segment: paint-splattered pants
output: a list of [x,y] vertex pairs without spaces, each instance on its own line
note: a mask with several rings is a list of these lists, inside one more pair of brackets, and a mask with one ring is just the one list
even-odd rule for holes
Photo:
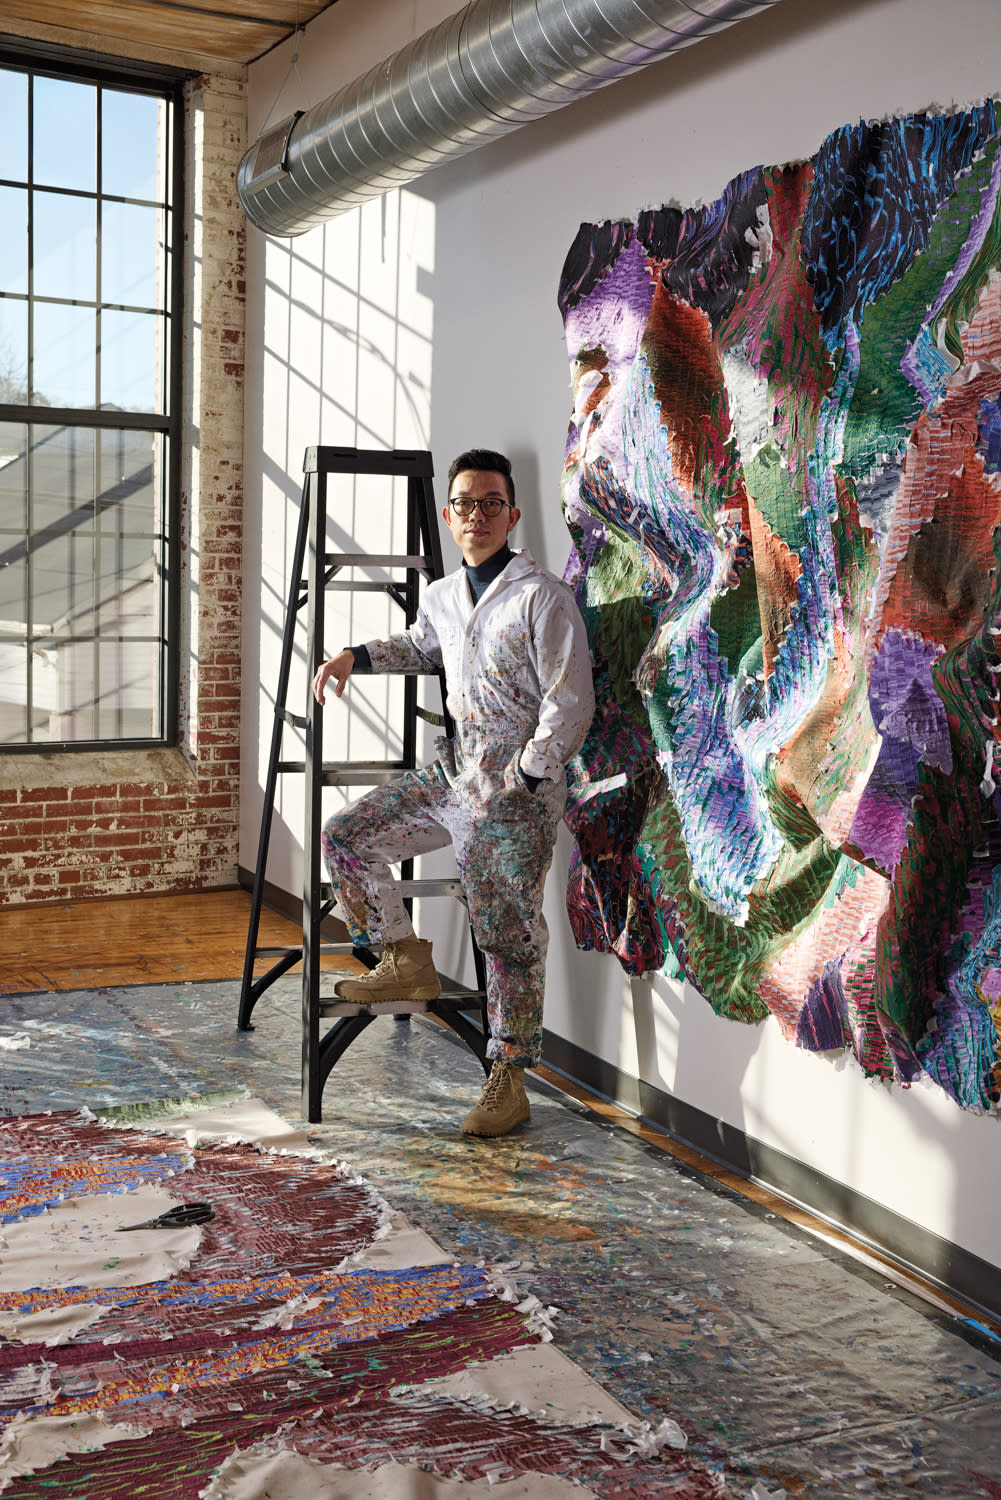
[[396,940],[412,935],[413,928],[389,865],[452,844],[474,934],[485,959],[490,1036],[487,1055],[531,1067],[540,1061],[547,929],[542,910],[543,890],[566,797],[565,782],[544,781],[530,794],[516,773],[521,746],[491,745],[485,754],[463,761],[449,741],[438,741],[439,757],[433,764],[377,788],[325,823],[321,848],[341,914],[355,944]]

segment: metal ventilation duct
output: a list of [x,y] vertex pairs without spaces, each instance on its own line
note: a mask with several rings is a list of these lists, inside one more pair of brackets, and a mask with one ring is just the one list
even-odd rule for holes
[[467,153],[741,19],[767,9],[777,0],[522,0],[476,0],[305,114],[290,118],[258,140],[241,161],[236,184],[241,206],[253,224],[274,235],[295,236],[448,160]]

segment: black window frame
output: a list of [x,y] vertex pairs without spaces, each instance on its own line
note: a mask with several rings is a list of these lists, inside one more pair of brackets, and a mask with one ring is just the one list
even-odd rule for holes
[[0,403],[0,423],[91,428],[94,432],[132,430],[160,435],[164,441],[166,474],[162,516],[166,531],[163,626],[163,679],[161,683],[161,737],[78,739],[1,743],[0,754],[31,755],[177,748],[180,737],[179,710],[181,597],[181,502],[185,320],[185,84],[196,75],[193,71],[132,59],[119,58],[8,36],[0,44],[0,68],[61,80],[87,82],[170,100],[171,114],[169,178],[171,241],[169,296],[170,345],[164,413],[102,412],[99,407],[71,408]]

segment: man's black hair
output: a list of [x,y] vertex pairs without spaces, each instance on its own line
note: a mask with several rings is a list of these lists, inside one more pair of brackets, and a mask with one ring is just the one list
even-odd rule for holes
[[476,448],[465,451],[453,460],[448,472],[448,490],[449,494],[455,479],[459,473],[469,470],[500,472],[506,480],[509,501],[513,507],[515,503],[515,490],[510,459],[496,451]]

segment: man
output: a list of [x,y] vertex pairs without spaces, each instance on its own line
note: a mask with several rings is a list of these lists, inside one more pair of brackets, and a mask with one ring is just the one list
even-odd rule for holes
[[570,590],[523,551],[512,552],[507,539],[520,518],[509,460],[491,450],[469,450],[454,460],[449,472],[449,500],[441,514],[463,555],[462,567],[427,588],[415,622],[406,633],[341,651],[317,670],[312,687],[319,702],[330,679],[339,698],[352,672],[444,672],[455,738],[438,740],[436,762],[376,788],[325,824],[322,848],[337,903],[355,944],[383,943],[381,963],[363,977],[337,982],[338,997],[375,1006],[402,999],[433,1000],[441,992],[429,942],[417,938],[388,864],[453,844],[474,933],[485,958],[491,1070],[480,1101],[462,1123],[465,1134],[499,1137],[530,1117],[522,1073],[540,1058],[547,930],[542,911],[544,884],[566,798],[565,764],[579,750],[593,714],[594,699],[587,634]]

